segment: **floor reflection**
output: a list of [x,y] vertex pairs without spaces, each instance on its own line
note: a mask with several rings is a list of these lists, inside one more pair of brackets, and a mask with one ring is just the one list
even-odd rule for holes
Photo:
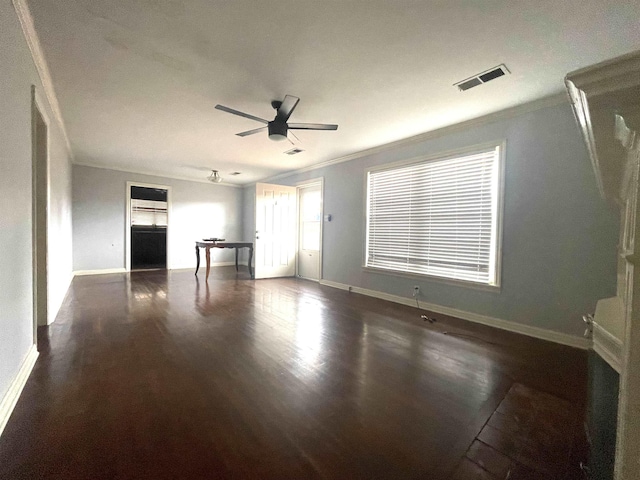
[[[55,324],[38,331],[42,353],[0,441],[0,478],[245,478],[447,478],[466,453],[468,462],[479,461],[468,446],[497,437],[475,439],[485,423],[502,419],[494,412],[515,381],[569,400],[572,411],[580,412],[579,392],[584,390],[586,357],[582,352],[453,319],[441,319],[434,325],[422,322],[416,309],[295,279],[251,280],[247,273],[224,267],[212,269],[208,284],[191,271],[151,272],[76,278]],[[445,328],[465,336],[444,335]]]

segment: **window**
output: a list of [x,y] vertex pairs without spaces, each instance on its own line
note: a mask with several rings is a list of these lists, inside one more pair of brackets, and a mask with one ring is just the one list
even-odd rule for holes
[[167,202],[165,201],[144,200],[131,198],[131,225],[146,225],[167,226]]
[[130,185],[131,210],[130,220],[131,226],[167,226],[168,189],[144,187],[139,185]]
[[499,266],[498,249],[501,172],[501,146],[493,144],[457,155],[435,158],[398,166],[385,167],[369,171],[367,184],[366,267],[414,274],[425,275],[494,286],[499,285]]

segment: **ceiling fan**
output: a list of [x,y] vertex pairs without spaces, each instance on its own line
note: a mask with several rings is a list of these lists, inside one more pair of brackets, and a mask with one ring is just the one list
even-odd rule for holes
[[243,137],[261,132],[267,129],[270,140],[279,141],[287,139],[287,134],[288,130],[337,130],[338,125],[332,124],[300,123],[286,123],[300,100],[297,96],[286,95],[283,101],[272,101],[271,105],[277,112],[275,118],[271,121],[266,120],[219,104],[215,106],[216,109],[247,118],[266,124],[266,126],[238,133],[236,135]]

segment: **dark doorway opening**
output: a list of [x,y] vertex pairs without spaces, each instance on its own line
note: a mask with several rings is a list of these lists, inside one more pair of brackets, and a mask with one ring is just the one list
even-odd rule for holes
[[153,188],[137,186],[131,186],[131,270],[150,269],[166,269],[167,265],[167,205],[168,193],[166,189]]

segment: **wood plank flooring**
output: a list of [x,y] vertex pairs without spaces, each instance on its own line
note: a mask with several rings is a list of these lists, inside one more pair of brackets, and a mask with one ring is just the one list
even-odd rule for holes
[[[233,267],[213,268],[208,284],[188,271],[162,271],[76,277],[55,323],[39,331],[40,357],[0,441],[0,479],[397,479],[504,478],[487,458],[516,467],[520,464],[480,435],[512,389],[554,398],[577,419],[572,427],[558,433],[570,450],[564,458],[566,478],[576,478],[570,465],[584,446],[579,434],[586,395],[586,352],[553,344],[434,314],[434,325],[419,319],[423,311],[295,279],[250,280],[246,272],[236,273]],[[538,417],[536,422],[555,422],[553,412]]]

